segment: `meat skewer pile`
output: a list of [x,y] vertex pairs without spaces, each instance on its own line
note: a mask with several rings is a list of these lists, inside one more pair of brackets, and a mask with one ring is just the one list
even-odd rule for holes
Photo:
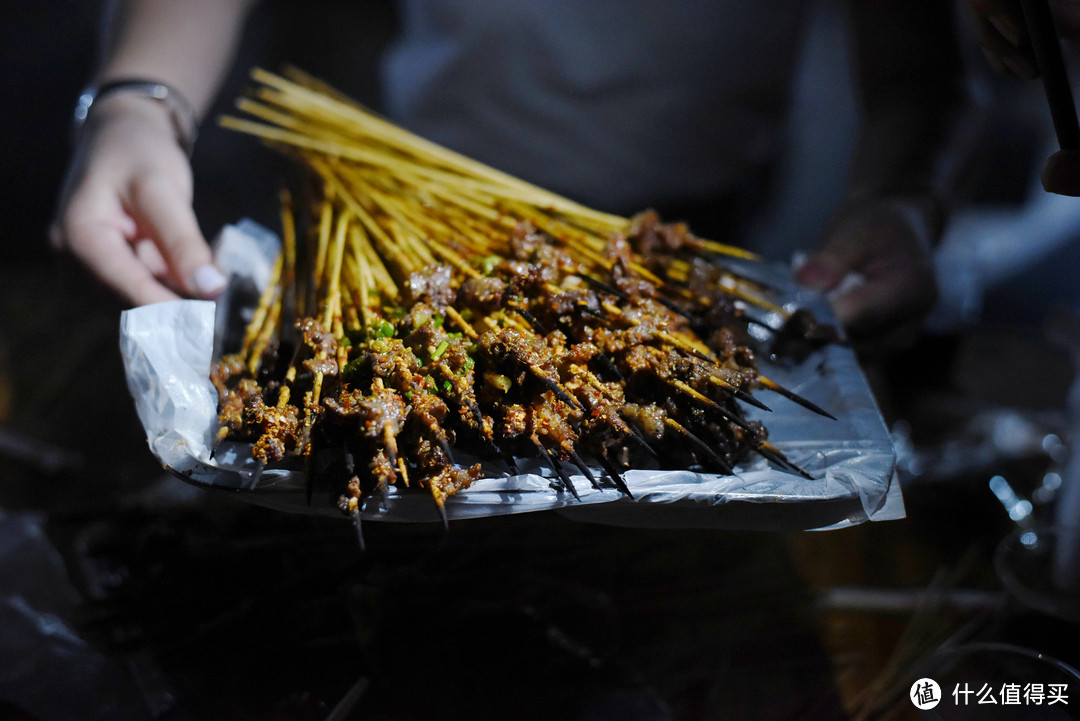
[[717,254],[750,260],[750,253],[693,236],[683,224],[666,225],[651,211],[629,219],[592,210],[410,134],[295,71],[287,78],[255,70],[259,87],[237,105],[256,120],[225,117],[223,125],[261,137],[310,169],[316,193],[301,207],[282,194],[283,249],[238,353],[222,358],[212,375],[220,397],[221,438],[251,441],[254,457],[264,464],[304,458],[310,479],[331,478],[340,509],[356,518],[366,498],[400,486],[426,488],[442,512],[444,500],[482,476],[481,465],[456,465],[454,452],[503,461],[516,473],[516,458],[538,457],[552,468],[555,488],[578,496],[567,467],[575,467],[594,488],[612,487],[631,497],[621,471],[634,466],[694,468],[728,475],[751,452],[787,470],[805,475],[770,443],[762,423],[746,420],[740,402],[766,408],[752,393],[769,389],[827,416],[823,410],[760,375],[746,333],[746,304],[789,315],[770,301],[767,290],[713,262]]

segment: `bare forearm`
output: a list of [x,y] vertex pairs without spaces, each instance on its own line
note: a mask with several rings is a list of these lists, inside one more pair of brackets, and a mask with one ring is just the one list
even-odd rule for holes
[[849,193],[854,199],[878,195],[931,195],[942,203],[951,204],[955,197],[964,162],[975,140],[973,113],[957,107],[926,109],[911,107],[893,112],[887,117],[868,119],[861,127],[853,160]]
[[121,77],[146,77],[164,82],[176,89],[191,103],[200,118],[204,116],[233,58],[247,14],[257,0],[111,0],[101,61],[96,77],[100,81]]
[[930,249],[941,234],[946,211],[953,200],[963,162],[975,139],[972,106],[968,99],[963,66],[957,44],[952,4],[941,0],[850,0],[861,117],[860,129],[851,171],[849,197],[827,224],[820,248],[797,272],[798,280],[828,295],[838,319],[854,337],[865,339],[909,339],[936,298],[936,283]]
[[196,114],[196,122],[204,117],[233,58],[252,0],[110,0],[101,60],[94,79],[99,83],[136,78],[167,84],[169,92],[162,98],[148,95],[137,85],[112,85],[112,90],[79,98],[83,121],[77,148],[62,191],[56,220],[50,231],[53,244],[77,257],[94,275],[134,305],[186,297],[213,298],[227,282],[215,265],[191,205],[193,177],[187,152],[192,133],[186,105],[173,94],[185,97]]

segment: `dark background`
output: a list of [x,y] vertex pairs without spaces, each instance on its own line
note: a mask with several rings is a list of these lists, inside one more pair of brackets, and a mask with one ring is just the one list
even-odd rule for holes
[[[163,474],[147,451],[127,393],[116,347],[119,304],[47,245],[46,232],[70,152],[69,111],[93,67],[98,3],[44,1],[4,4],[0,12],[0,419],[0,643],[33,672],[23,675],[0,651],[0,718],[323,719],[357,678],[369,678],[371,689],[351,718],[478,718],[491,709],[501,718],[525,718],[558,707],[570,718],[657,718],[655,699],[663,695],[678,718],[833,718],[891,708],[891,718],[910,718],[903,687],[946,641],[1007,641],[1080,664],[1076,624],[1033,610],[1008,596],[991,562],[994,546],[1015,526],[986,486],[998,474],[1028,495],[1061,466],[1069,437],[1065,398],[1074,375],[1069,348],[1053,330],[1063,282],[1075,277],[1075,242],[990,289],[978,319],[920,339],[914,349],[865,359],[888,423],[911,443],[904,475],[909,519],[820,534],[666,533],[597,530],[542,515],[509,528],[484,521],[442,529],[373,527],[363,555],[347,522],[287,516],[195,492]],[[269,1],[259,9],[215,115],[242,91],[248,67],[291,62],[370,105],[379,105],[373,61],[396,23],[389,3]],[[292,169],[251,139],[234,137],[210,123],[204,128],[195,157],[198,214],[206,235],[247,215],[274,227],[278,187]],[[1023,204],[1041,144],[1010,92],[985,152],[978,199],[998,210]],[[1003,418],[1021,419],[1036,437],[1059,440],[1013,454],[991,437]],[[829,591],[898,592],[884,610],[870,602],[839,603]],[[37,622],[58,617],[81,645]],[[982,593],[972,608],[955,604],[958,589]],[[1038,94],[1021,96],[1027,109],[1040,107]]]

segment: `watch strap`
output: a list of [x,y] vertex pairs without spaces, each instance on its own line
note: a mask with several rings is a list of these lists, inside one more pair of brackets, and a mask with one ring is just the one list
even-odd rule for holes
[[127,93],[146,97],[162,103],[168,110],[178,142],[188,155],[192,153],[198,130],[198,117],[193,107],[182,94],[167,84],[156,80],[140,78],[117,78],[103,83],[89,86],[80,93],[74,110],[73,121],[74,130],[78,134],[87,121],[95,104],[111,94]]

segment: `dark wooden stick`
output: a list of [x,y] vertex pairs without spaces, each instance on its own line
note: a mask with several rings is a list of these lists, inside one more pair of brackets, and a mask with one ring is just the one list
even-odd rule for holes
[[539,443],[536,443],[537,448],[540,450],[542,457],[546,459],[561,481],[562,489],[567,490],[573,495],[576,500],[581,501],[580,497],[570,478],[566,473],[561,464],[555,451],[546,447]]
[[1042,79],[1059,145],[1062,150],[1080,150],[1080,129],[1073,97],[1061,51],[1060,43],[1049,6],[1046,0],[1021,0],[1025,21],[1035,57]]
[[835,421],[836,417],[831,414],[812,402],[764,377],[759,375],[758,382],[761,386],[770,390],[798,404],[811,411]]
[[770,444],[766,443],[762,443],[755,448],[756,452],[768,460],[782,467],[792,471],[809,480],[814,480],[813,476],[786,458],[780,451]]
[[572,462],[578,468],[591,484],[594,489],[601,490],[602,488],[595,476],[576,451],[571,451],[569,455]]
[[606,454],[606,448],[603,453],[599,454],[598,459],[608,476],[619,490],[632,500],[635,498],[628,488],[622,475],[615,467],[612,461]]

